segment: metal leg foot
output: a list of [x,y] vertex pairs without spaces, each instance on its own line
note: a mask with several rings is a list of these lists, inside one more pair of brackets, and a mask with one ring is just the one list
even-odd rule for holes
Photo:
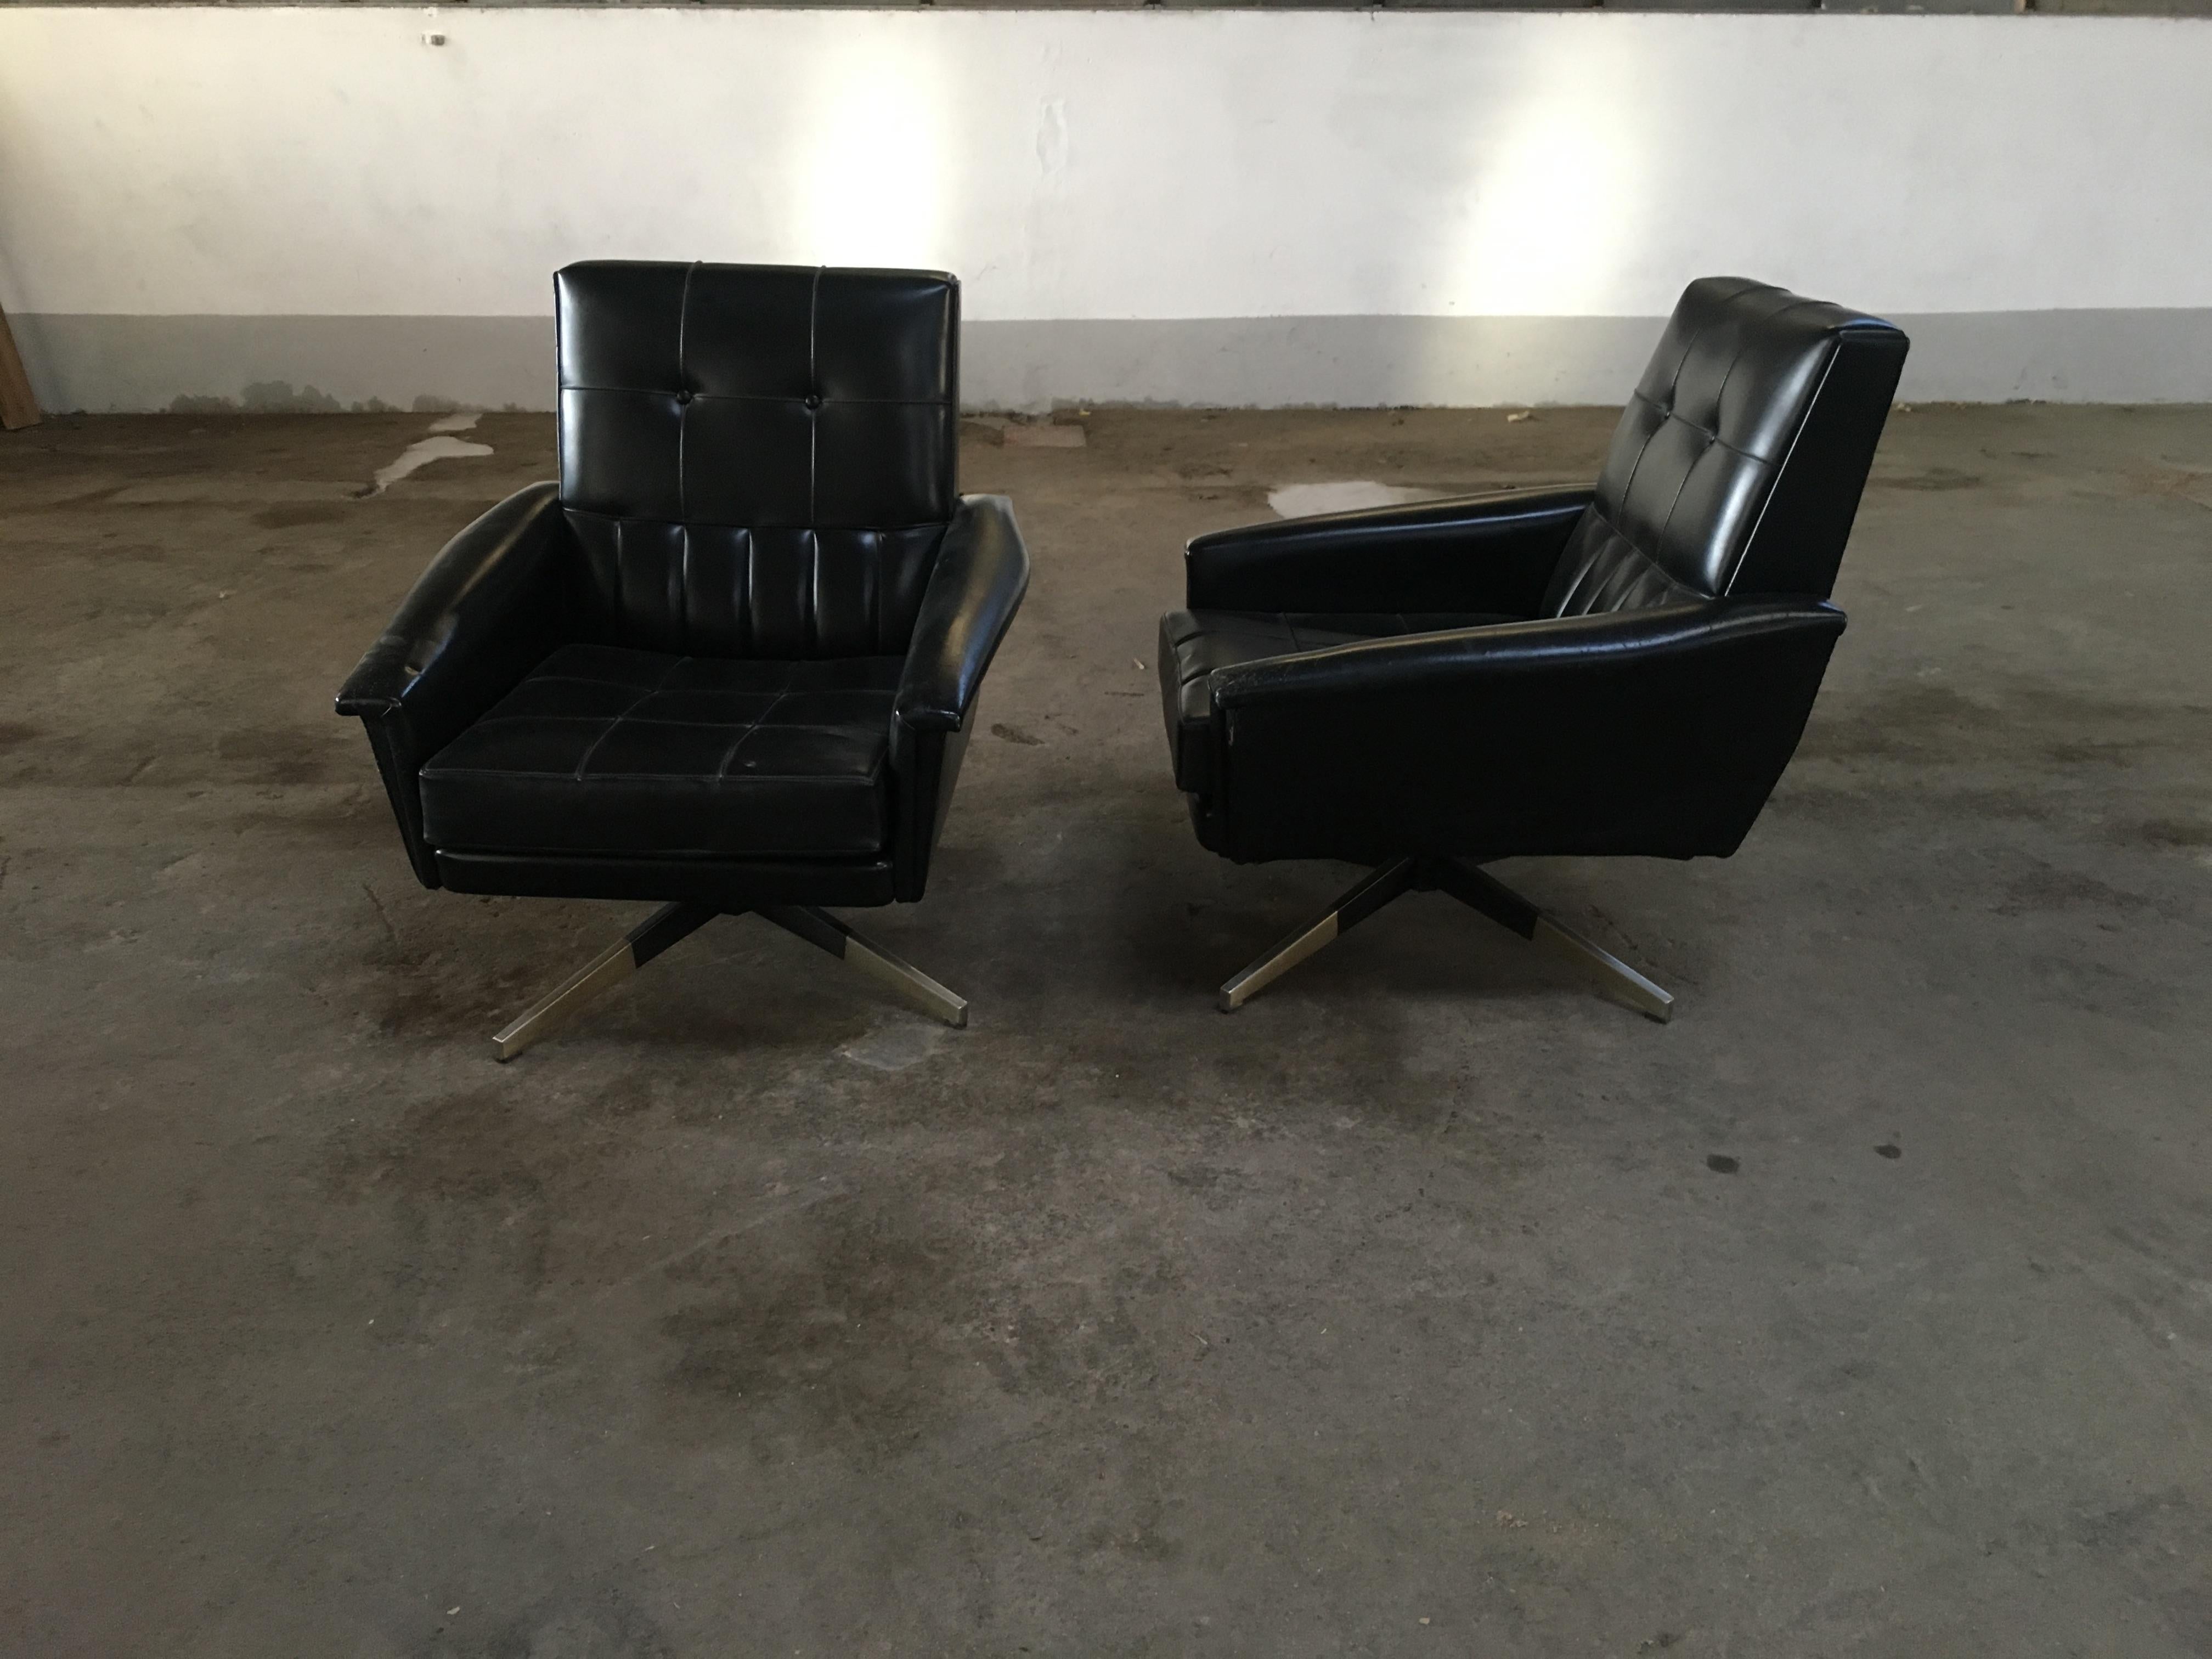
[[493,1037],[498,1060],[506,1061],[567,1023],[587,1004],[634,973],[640,967],[720,913],[701,906],[676,903],[663,908],[500,1031]]
[[1265,988],[1407,890],[1412,884],[1415,860],[1403,859],[1370,872],[1314,921],[1294,933],[1222,986],[1217,1000],[1222,1012],[1233,1012]]
[[1448,892],[1530,942],[1594,974],[1639,1012],[1662,1024],[1671,1018],[1673,995],[1638,971],[1484,872],[1448,859],[1425,860],[1419,872],[1424,883]]
[[846,924],[818,908],[794,906],[761,906],[757,914],[893,989],[919,1010],[958,1030],[968,1024],[968,1001],[884,948],[865,939]]

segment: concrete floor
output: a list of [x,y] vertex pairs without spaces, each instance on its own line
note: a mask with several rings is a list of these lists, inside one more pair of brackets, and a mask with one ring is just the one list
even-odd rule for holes
[[488,1035],[643,908],[457,897],[413,884],[360,734],[329,697],[440,542],[495,496],[551,469],[547,419],[487,416],[491,457],[441,461],[367,500],[353,493],[427,428],[428,416],[64,419],[0,440],[0,1650],[35,1656],[1262,1655],[2173,1655],[2212,1653],[2212,410],[1927,409],[1893,419],[1837,597],[1853,617],[1801,754],[1743,852],[1725,863],[1525,862],[1504,872],[1677,991],[1675,1023],[1651,1025],[1443,897],[1406,899],[1231,1018],[1212,988],[1347,881],[1340,866],[1230,867],[1196,847],[1168,778],[1150,656],[1188,534],[1264,515],[1271,486],[1344,478],[1453,489],[1589,477],[1612,418],[1603,411],[1097,415],[1085,449],[969,445],[966,484],[1012,494],[1037,560],[1031,597],[997,668],[927,902],[859,920],[974,1000],[972,1029],[947,1033],[757,920],[714,923],[557,1040],[501,1068]]

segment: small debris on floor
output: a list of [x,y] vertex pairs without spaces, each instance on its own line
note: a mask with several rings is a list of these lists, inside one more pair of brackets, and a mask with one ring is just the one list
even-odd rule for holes
[[1733,1174],[1739,1171],[1740,1161],[1735,1157],[1717,1153],[1709,1156],[1706,1161],[1707,1167],[1713,1171],[1724,1174]]
[[1523,410],[1516,412],[1510,413],[1504,417],[1508,423],[1519,423],[1528,422],[1533,418],[1533,410]]

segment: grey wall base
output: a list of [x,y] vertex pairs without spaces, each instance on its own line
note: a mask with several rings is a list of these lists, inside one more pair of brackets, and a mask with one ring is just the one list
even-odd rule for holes
[[[1658,317],[1334,317],[969,322],[963,329],[963,396],[971,408],[1040,410],[1069,403],[1254,407],[1618,404],[1633,384],[1662,327]],[[129,316],[30,313],[10,317],[41,406],[57,411],[550,409],[553,337],[550,318],[385,316]],[[1900,397],[1929,401],[2212,402],[2212,308],[1899,314],[1915,343]]]
[[51,410],[212,412],[230,409],[270,412],[335,412],[367,410],[546,409],[551,407],[553,327],[550,317],[131,315],[10,313],[10,321],[42,408]]

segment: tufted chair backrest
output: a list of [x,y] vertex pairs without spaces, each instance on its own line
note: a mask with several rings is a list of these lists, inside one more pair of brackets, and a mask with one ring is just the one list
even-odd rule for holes
[[1893,325],[1747,279],[1717,277],[1696,280],[1685,291],[1618,426],[1590,507],[1572,533],[1546,597],[1547,615],[1578,615],[1723,595],[1780,594],[1828,596],[1909,345]]
[[785,659],[902,654],[957,494],[958,283],[940,272],[594,260],[557,273],[560,493],[604,621],[615,643],[695,655]]

